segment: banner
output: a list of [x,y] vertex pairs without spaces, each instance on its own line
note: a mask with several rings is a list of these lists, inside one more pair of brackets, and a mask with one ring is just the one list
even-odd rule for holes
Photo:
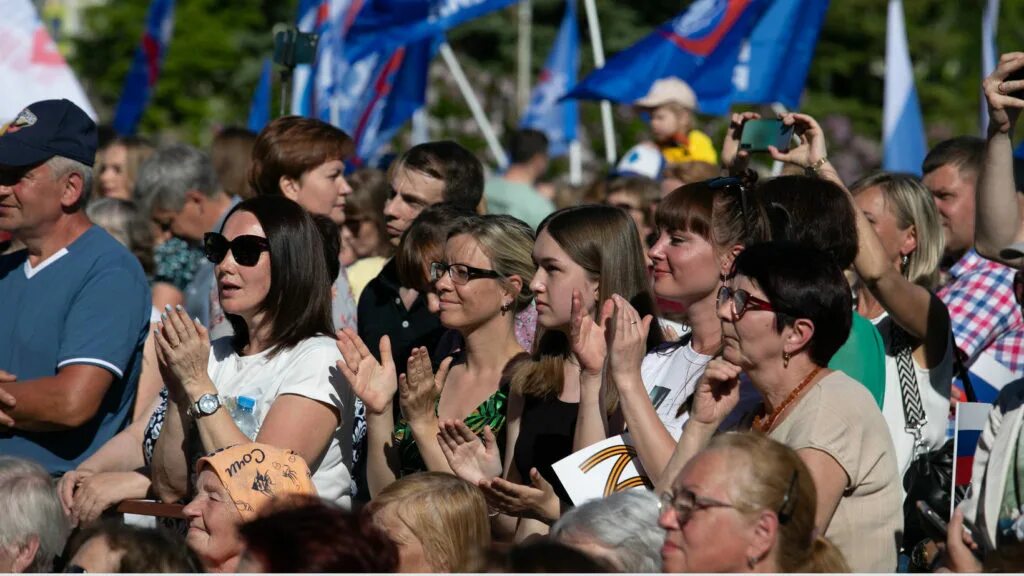
[[260,132],[269,121],[271,116],[271,74],[272,66],[271,59],[268,58],[264,60],[260,77],[251,102],[247,125],[249,130],[256,133]]
[[904,14],[901,0],[889,0],[888,8],[883,123],[883,169],[892,172],[902,172],[921,175],[923,161],[927,151],[924,126],[915,85],[904,22]]
[[0,25],[0,81],[11,89],[0,92],[0,126],[12,120],[28,105],[41,100],[66,98],[80,107],[95,120],[96,114],[74,74],[59,52],[30,0],[12,0],[4,3],[4,12]]
[[[993,407],[992,403],[980,402],[960,402],[956,406],[954,445],[955,461],[953,479],[955,487],[967,486],[971,481],[974,457],[977,450],[979,439],[988,419],[989,414]],[[955,498],[951,498],[950,518],[955,506]],[[974,490],[980,490],[981,486],[976,486]]]
[[115,131],[121,135],[131,135],[135,133],[138,124],[152,95],[173,30],[174,0],[152,0],[147,17],[146,28],[124,84],[122,95],[116,109],[113,124]]
[[345,52],[347,59],[354,60],[374,52],[390,52],[401,46],[438,36],[454,26],[516,3],[518,0],[366,0],[358,19],[349,31],[346,40]]
[[652,484],[638,459],[628,432],[594,444],[572,454],[555,463],[552,467],[574,504],[578,506],[590,500],[604,498],[613,493],[635,488],[651,488]]
[[554,46],[540,75],[537,86],[533,90],[528,107],[520,123],[520,128],[530,128],[545,132],[549,141],[549,156],[556,157],[566,154],[571,141],[575,140],[578,121],[578,103],[573,99],[559,101],[576,82],[579,64],[579,36],[576,18],[575,0],[567,0],[565,12]]

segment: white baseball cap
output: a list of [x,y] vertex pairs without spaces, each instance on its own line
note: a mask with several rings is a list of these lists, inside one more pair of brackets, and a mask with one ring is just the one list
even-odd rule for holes
[[687,83],[676,77],[667,77],[655,81],[646,95],[642,98],[634,102],[635,106],[646,108],[654,108],[672,102],[678,103],[691,110],[697,110],[697,99],[694,91]]
[[665,165],[664,157],[658,148],[650,144],[638,144],[629,149],[622,157],[611,174],[613,176],[644,176],[660,182]]

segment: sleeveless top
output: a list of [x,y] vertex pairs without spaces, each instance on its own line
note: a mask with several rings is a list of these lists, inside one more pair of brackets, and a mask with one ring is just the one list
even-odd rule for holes
[[556,397],[547,397],[525,396],[523,412],[520,423],[520,429],[514,450],[514,463],[524,484],[530,485],[530,468],[537,468],[542,477],[551,484],[556,493],[563,502],[571,503],[571,499],[552,468],[553,464],[573,453],[573,445],[579,404],[563,402]]

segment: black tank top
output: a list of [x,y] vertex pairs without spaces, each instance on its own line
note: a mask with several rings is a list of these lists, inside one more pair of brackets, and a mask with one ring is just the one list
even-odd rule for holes
[[548,398],[526,396],[514,456],[514,463],[524,484],[530,485],[530,469],[536,467],[545,480],[551,484],[559,498],[565,502],[571,504],[571,500],[552,468],[552,464],[573,453],[573,443],[578,412],[578,403],[566,403],[554,397]]

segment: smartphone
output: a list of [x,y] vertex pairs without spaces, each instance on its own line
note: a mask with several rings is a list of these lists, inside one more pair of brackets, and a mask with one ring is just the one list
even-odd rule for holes
[[743,124],[740,144],[740,148],[752,152],[767,152],[770,145],[782,152],[788,151],[793,134],[793,126],[785,126],[781,120],[773,119],[756,119],[747,121]]
[[319,38],[317,34],[301,32],[293,28],[277,32],[274,37],[275,42],[273,59],[276,64],[293,69],[296,65],[314,63]]
[[948,523],[941,517],[923,500],[918,500],[916,503],[917,508],[925,519],[943,535],[947,534],[948,530]]

